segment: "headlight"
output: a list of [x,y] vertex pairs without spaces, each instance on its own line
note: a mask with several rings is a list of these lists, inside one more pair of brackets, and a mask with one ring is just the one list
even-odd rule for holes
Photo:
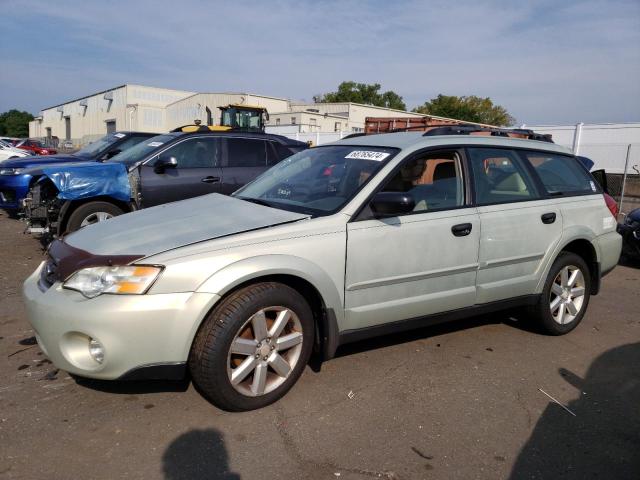
[[162,270],[160,267],[148,266],[114,266],[112,267],[92,267],[83,269],[78,271],[62,285],[62,287],[78,291],[88,298],[93,298],[101,294],[144,294],[152,284]]
[[0,169],[0,175],[18,175],[25,169],[19,168],[2,168],[4,169]]

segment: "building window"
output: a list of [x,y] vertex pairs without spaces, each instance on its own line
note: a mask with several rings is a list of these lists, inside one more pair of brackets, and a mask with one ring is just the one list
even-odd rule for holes
[[281,121],[281,119],[280,118],[276,118],[275,123],[276,125],[280,125]]
[[341,131],[341,122],[335,122],[334,127],[334,131],[337,132]]
[[291,123],[292,125],[296,125],[296,117],[291,117]]

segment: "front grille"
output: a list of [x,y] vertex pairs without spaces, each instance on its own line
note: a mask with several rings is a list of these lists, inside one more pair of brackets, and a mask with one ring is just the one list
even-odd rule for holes
[[41,271],[39,282],[40,285],[43,290],[49,289],[58,279],[58,266],[56,262],[50,257],[48,257]]

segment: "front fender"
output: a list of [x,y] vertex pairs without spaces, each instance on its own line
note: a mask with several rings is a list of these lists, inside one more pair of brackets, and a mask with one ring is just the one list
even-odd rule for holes
[[296,256],[280,254],[272,254],[253,257],[235,262],[221,269],[212,275],[197,288],[197,292],[217,294],[222,297],[241,284],[269,276],[278,275],[286,275],[300,278],[312,285],[321,296],[326,312],[323,328],[325,334],[324,345],[325,357],[332,357],[337,345],[340,328],[344,321],[343,284],[343,277],[335,280],[320,266],[308,260]]

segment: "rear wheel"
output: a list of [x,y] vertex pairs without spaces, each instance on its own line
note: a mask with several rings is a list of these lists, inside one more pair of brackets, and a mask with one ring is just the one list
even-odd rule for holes
[[193,381],[205,397],[219,408],[231,411],[244,411],[264,407],[283,397],[301,375],[310,357],[313,341],[313,316],[308,303],[297,291],[285,285],[274,282],[266,282],[242,288],[222,301],[205,321],[195,339],[189,359],[189,366]]
[[67,224],[67,231],[72,232],[89,225],[107,220],[124,213],[122,209],[115,205],[108,202],[97,201],[87,203],[80,206],[72,213]]
[[541,330],[550,335],[560,335],[570,332],[580,323],[586,311],[590,297],[591,278],[587,264],[580,256],[569,252],[562,252],[554,262],[549,273],[539,302],[530,309],[531,318],[536,321]]

